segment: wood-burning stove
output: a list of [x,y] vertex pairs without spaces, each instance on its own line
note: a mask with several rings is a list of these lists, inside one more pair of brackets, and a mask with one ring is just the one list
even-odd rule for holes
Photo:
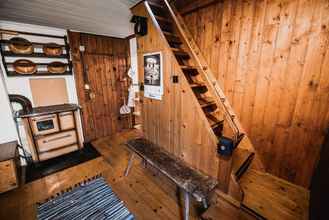
[[83,146],[81,139],[82,136],[78,127],[77,118],[80,106],[72,104],[64,104],[62,105],[58,105],[32,108],[29,112],[21,111],[18,117],[22,118],[27,136],[32,157],[35,162],[47,160],[79,149]]

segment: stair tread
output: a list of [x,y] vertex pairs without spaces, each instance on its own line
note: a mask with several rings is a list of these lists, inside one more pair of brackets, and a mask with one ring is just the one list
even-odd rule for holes
[[172,51],[181,51],[181,48],[171,48]]
[[214,113],[206,113],[206,116],[209,123],[212,128],[215,128],[220,125],[225,121],[221,119],[220,119],[217,117],[212,114]]
[[182,50],[175,50],[173,51],[176,56],[179,56],[183,58],[187,58],[188,59],[190,57],[188,53]]
[[221,120],[221,121],[214,122],[213,120],[213,123],[210,124],[212,129],[216,129],[217,127],[222,126],[222,125],[224,121],[225,120]]
[[253,152],[249,151],[249,150],[237,147],[234,151],[233,154],[233,158],[232,173],[234,173],[235,174],[243,164]]
[[169,39],[167,39],[169,43],[180,44],[182,44],[182,41],[178,38],[170,37],[169,35]]
[[174,37],[179,38],[179,36],[171,32],[165,31],[162,32],[165,34],[165,35]]
[[181,65],[181,68],[184,69],[192,69],[196,70],[196,67],[193,66]]
[[148,1],[149,5],[154,7],[163,8],[164,6],[156,2],[150,1]]
[[215,101],[210,98],[198,98],[198,100],[200,104],[201,107],[204,107],[215,104]]
[[203,83],[190,83],[190,85],[192,88],[199,87],[203,87],[206,85]]
[[162,21],[168,23],[172,23],[172,21],[171,20],[167,18],[162,16],[156,15],[155,18],[160,21]]
[[173,50],[174,53],[178,55],[188,55],[188,53],[180,49],[178,50]]

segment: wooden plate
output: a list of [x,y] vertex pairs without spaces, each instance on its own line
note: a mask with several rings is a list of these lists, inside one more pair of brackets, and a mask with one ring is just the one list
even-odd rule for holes
[[31,61],[29,60],[23,59],[19,59],[14,62],[13,65],[15,72],[19,73],[20,74],[34,74],[37,70],[37,65]]
[[55,62],[51,62],[53,63],[48,64],[47,68],[49,73],[58,74],[63,74],[65,72],[67,68],[67,64],[65,63],[60,62],[56,61]]
[[63,51],[61,46],[55,43],[49,43],[43,46],[43,51],[46,55],[51,56],[57,56],[62,55],[62,53]]
[[32,54],[33,52],[33,46],[31,42],[23,38],[19,37],[14,37],[10,39],[10,42],[9,47],[10,51],[11,51],[16,54]]

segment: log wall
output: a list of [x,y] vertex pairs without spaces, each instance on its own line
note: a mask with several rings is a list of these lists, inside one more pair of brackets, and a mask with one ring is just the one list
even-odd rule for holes
[[[213,3],[199,9],[195,9],[184,15],[185,21],[212,70],[215,74],[254,145],[257,151],[261,156],[268,172],[303,186],[308,186],[318,159],[321,145],[329,120],[329,1],[323,0],[227,0]],[[184,3],[180,11],[189,6]]]

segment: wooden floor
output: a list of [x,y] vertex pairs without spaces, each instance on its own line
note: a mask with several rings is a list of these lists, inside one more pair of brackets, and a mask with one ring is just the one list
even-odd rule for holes
[[268,219],[279,220],[308,220],[309,200],[309,190],[291,183],[285,180],[276,177],[267,173],[260,172],[250,168],[244,175],[241,180],[240,183],[244,191],[244,204]]
[[[119,133],[114,136],[98,140],[93,143],[102,156],[98,158],[65,170],[27,184],[17,189],[0,195],[0,219],[35,219],[36,215],[36,203],[44,200],[84,180],[92,177],[100,173],[103,175],[122,201],[123,200],[130,211],[139,219],[182,219],[181,207],[180,206],[181,202],[177,194],[175,185],[165,177],[150,168],[145,169],[140,160],[136,160],[128,177],[122,176],[127,165],[130,154],[124,144],[128,139],[139,136],[137,132],[132,130]],[[242,186],[245,192],[245,204],[270,219],[308,219],[307,215],[309,196],[308,191],[273,176],[258,172],[250,169],[247,174],[241,181]],[[199,204],[194,203],[191,212],[191,219],[198,219]],[[240,219],[240,217],[236,218],[230,213],[224,216],[225,212],[220,212],[221,219]]]
[[[44,200],[55,194],[64,190],[77,183],[101,173],[112,187],[122,201],[123,200],[130,211],[139,219],[181,219],[181,209],[178,203],[178,197],[175,192],[175,186],[163,177],[149,169],[144,169],[139,160],[135,160],[135,163],[128,177],[123,177],[124,170],[128,162],[129,153],[123,143],[128,139],[139,135],[135,132],[129,131],[107,138],[96,141],[94,145],[103,156],[79,165],[54,174],[27,184],[15,190],[0,195],[0,219],[36,219],[36,203]],[[196,219],[195,215],[196,211],[191,211],[192,219]]]

